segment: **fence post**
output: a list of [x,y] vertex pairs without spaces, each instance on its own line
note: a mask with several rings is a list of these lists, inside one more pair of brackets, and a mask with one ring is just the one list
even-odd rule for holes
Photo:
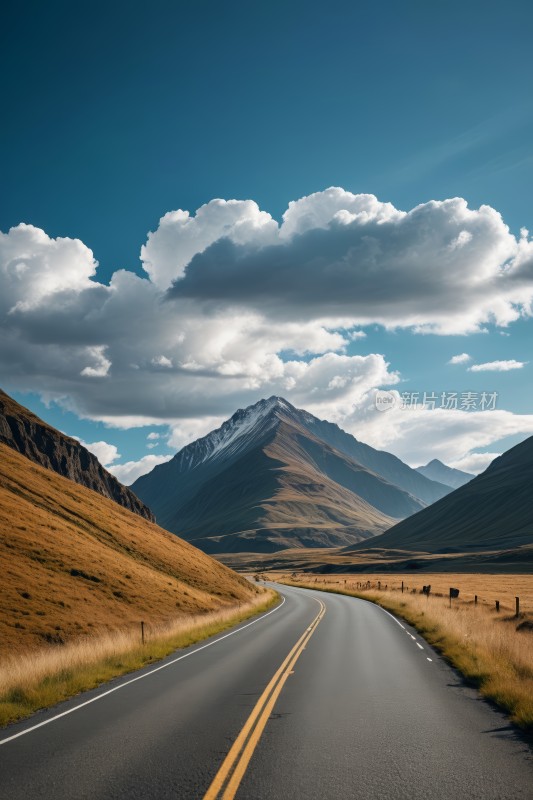
[[141,621],[141,636],[143,646],[145,642],[144,626],[144,622],[142,621]]
[[496,612],[499,612],[500,608],[500,604],[499,600],[496,600],[495,604],[496,606]]
[[478,596],[476,595],[475,594],[474,603],[476,606],[478,601]]
[[404,581],[402,580],[401,588],[401,592],[404,593]]
[[520,609],[520,599],[519,597],[515,597],[516,609],[515,616],[518,617],[519,617]]

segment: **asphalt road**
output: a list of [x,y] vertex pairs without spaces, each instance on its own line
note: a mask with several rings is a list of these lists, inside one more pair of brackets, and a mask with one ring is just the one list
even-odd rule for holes
[[283,587],[284,604],[261,618],[166,659],[164,669],[146,668],[0,732],[0,797],[9,800],[136,800],[231,800],[309,800],[375,800],[463,800],[533,800],[533,759],[531,751],[500,714],[470,690],[413,630],[370,603],[356,599]]

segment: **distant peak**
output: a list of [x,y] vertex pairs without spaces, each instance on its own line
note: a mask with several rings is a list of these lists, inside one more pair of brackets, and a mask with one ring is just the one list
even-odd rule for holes
[[278,396],[272,396],[268,398],[262,399],[242,411],[246,412],[253,411],[258,411],[266,413],[276,410],[295,412],[296,410],[294,406],[282,397]]
[[291,404],[283,398],[278,396],[272,396],[266,400],[260,401],[270,406],[281,406],[287,408],[294,408]]

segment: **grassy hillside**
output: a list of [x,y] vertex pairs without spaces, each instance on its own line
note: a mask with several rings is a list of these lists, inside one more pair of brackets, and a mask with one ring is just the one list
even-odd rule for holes
[[0,566],[3,590],[0,595],[0,656],[55,642],[65,642],[80,634],[99,634],[107,630],[139,625],[140,620],[153,624],[164,623],[180,613],[209,611],[250,599],[255,591],[250,583],[180,539],[96,493],[32,462],[4,444],[0,444]]

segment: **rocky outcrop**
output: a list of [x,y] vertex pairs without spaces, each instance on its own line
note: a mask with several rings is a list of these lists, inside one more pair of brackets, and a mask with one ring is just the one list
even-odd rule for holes
[[153,522],[155,518],[151,511],[131,490],[124,486],[100,464],[96,457],[78,442],[50,426],[27,409],[20,405],[0,389],[0,441],[36,463],[94,491],[116,502],[127,509]]

